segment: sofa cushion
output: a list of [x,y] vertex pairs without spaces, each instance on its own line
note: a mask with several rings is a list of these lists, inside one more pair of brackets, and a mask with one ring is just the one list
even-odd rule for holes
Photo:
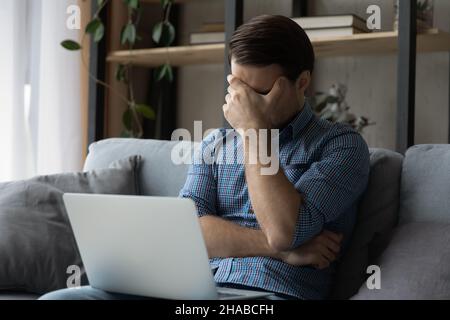
[[138,154],[142,156],[144,160],[141,169],[141,174],[139,180],[140,188],[143,195],[162,196],[177,196],[185,182],[188,168],[188,164],[180,164],[171,160],[172,152],[179,151],[179,146],[184,152],[183,159],[191,160],[191,148],[193,148],[193,144],[189,142],[149,140],[129,139],[115,138],[100,141],[90,145],[89,154],[86,160],[84,169],[85,171],[102,168],[106,168],[111,162],[131,155]]
[[402,173],[400,205],[400,223],[415,222],[421,221],[450,223],[450,145],[417,145],[409,148],[405,156]]
[[383,251],[389,240],[390,233],[397,222],[398,205],[400,178],[403,156],[397,153],[383,149],[370,149],[370,173],[368,186],[360,201],[357,220],[350,243],[337,267],[337,273],[331,297],[335,299],[348,299],[356,292],[367,277],[366,270],[367,265]]
[[69,266],[74,265],[79,266],[81,271],[81,284],[87,284],[81,260],[62,198],[63,192],[78,193],[129,194],[135,195],[139,194],[136,179],[140,158],[136,156],[111,164],[109,169],[100,170],[83,173],[69,173],[36,177],[29,180],[11,182],[0,184],[0,291],[22,290],[32,293],[40,294],[67,287],[66,283],[69,276],[67,272]]
[[389,246],[375,263],[380,269],[381,288],[369,290],[364,282],[357,295],[351,298],[357,300],[400,299],[450,299],[450,224],[427,222],[418,223],[414,222],[404,224],[396,229]]

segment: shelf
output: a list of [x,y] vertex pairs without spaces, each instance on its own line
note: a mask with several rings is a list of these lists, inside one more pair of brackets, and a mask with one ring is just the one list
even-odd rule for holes
[[[168,48],[144,49],[129,51],[117,51],[110,53],[107,59],[108,62],[125,63],[131,62],[136,65],[151,67],[158,66],[165,63],[169,57],[171,65],[178,66],[201,64],[206,64],[223,63],[225,56],[225,44],[208,44],[206,45],[195,45],[172,47]],[[311,39],[317,58],[326,57],[361,55],[386,54],[397,52],[397,32],[376,32],[374,33],[366,33],[347,36],[315,39]],[[450,51],[450,33],[445,32],[435,29],[431,29],[417,35],[417,52]]]
[[[316,57],[325,57],[342,56],[361,55],[388,54],[397,52],[398,42],[398,33],[393,31],[391,32],[384,32],[364,33],[347,36],[332,38],[311,39],[316,53]],[[450,51],[450,34],[436,29],[431,29],[417,35],[417,52]]]
[[202,64],[223,63],[225,55],[225,48],[224,44],[209,44],[205,45],[180,46],[167,48],[145,49],[139,49],[131,51],[116,51],[107,56],[107,62],[115,62],[124,63],[131,62],[136,65],[151,67],[157,66],[166,63],[168,57],[171,64],[175,66],[179,66],[195,64]]

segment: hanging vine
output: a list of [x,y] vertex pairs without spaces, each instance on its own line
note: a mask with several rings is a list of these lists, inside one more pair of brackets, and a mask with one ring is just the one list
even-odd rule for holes
[[[127,137],[141,138],[144,134],[142,125],[143,118],[155,120],[156,116],[154,108],[144,103],[138,103],[135,99],[135,95],[133,81],[133,64],[131,60],[125,63],[118,64],[115,74],[116,80],[127,85],[127,96],[120,93],[115,90],[108,84],[100,80],[94,75],[89,73],[90,78],[112,92],[125,103],[127,107],[122,116],[122,121],[124,128],[122,136]],[[175,38],[176,32],[174,27],[170,21],[170,16],[173,0],[161,0],[162,16],[161,20],[153,27],[152,34],[153,41],[159,46],[163,46],[167,48],[166,62],[155,70],[155,81],[161,81],[166,80],[172,83],[173,79],[173,72],[169,58],[168,49],[173,43]],[[76,51],[81,50],[86,40],[86,36],[90,36],[95,43],[102,41],[105,35],[105,26],[100,17],[101,12],[105,9],[107,5],[111,0],[96,0],[98,8],[85,28],[81,43],[71,40],[65,40],[61,42],[62,47],[71,51]],[[141,12],[142,12],[140,0],[122,0],[127,9],[128,17],[126,24],[122,27],[120,38],[121,45],[125,47],[132,52],[137,41],[141,39],[137,33],[138,26],[141,19]],[[82,65],[89,71],[86,62],[82,56]]]

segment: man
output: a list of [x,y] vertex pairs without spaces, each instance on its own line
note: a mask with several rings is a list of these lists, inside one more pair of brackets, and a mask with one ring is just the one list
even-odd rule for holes
[[[203,141],[203,150],[231,149],[243,154],[244,164],[194,164],[189,172],[186,183],[180,194],[193,199],[197,205],[201,225],[217,283],[222,284],[234,284],[261,289],[296,298],[309,299],[324,299],[329,292],[333,267],[328,265],[337,258],[341,237],[331,231],[338,233],[348,240],[355,221],[357,200],[366,187],[369,169],[369,156],[367,147],[361,136],[348,127],[319,120],[305,101],[305,91],[310,83],[314,64],[314,52],[306,33],[295,23],[286,17],[265,15],[254,18],[235,32],[230,43],[230,57],[232,73],[228,78],[230,84],[223,109],[225,117],[241,138],[238,143],[226,137],[231,134],[225,130],[216,131]],[[253,146],[245,134],[248,130],[258,131],[279,128],[279,160],[281,168],[275,175],[262,175],[261,171],[265,166],[259,159],[253,164],[248,160],[258,158],[257,149],[270,146]]]
[[[239,28],[232,37],[229,52],[232,74],[228,76],[229,86],[223,107],[224,116],[235,130],[218,129],[204,139],[179,196],[191,198],[196,204],[215,279],[219,286],[256,289],[274,292],[274,298],[322,299],[328,296],[336,260],[350,235],[355,221],[357,201],[367,185],[369,169],[369,156],[367,146],[359,134],[347,126],[327,122],[316,118],[305,99],[305,91],[310,84],[314,63],[313,48],[304,30],[287,17],[263,15],[253,19]],[[125,297],[89,288],[77,290],[62,290],[42,298],[82,298],[116,299]],[[266,150],[275,155],[280,168],[271,174],[262,174],[263,170],[274,163],[263,162],[258,150]],[[280,134],[261,139],[267,131],[278,128]],[[225,155],[232,154],[231,161],[220,161],[218,154]],[[271,150],[273,139],[277,139],[279,150]],[[214,161],[204,161],[207,154],[215,156]],[[251,139],[250,133],[255,133],[258,139]]]

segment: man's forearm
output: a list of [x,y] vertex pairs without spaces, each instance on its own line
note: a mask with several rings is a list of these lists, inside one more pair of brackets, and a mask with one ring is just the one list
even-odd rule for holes
[[[299,212],[302,200],[301,194],[295,189],[294,185],[290,182],[280,168],[276,174],[268,175],[262,174],[262,168],[268,165],[262,165],[258,150],[262,147],[258,144],[252,144],[248,138],[244,136],[245,168],[245,174],[251,202],[257,219],[271,247],[278,251],[284,251],[289,249],[292,241]],[[270,137],[266,142],[267,143],[266,150],[271,151]],[[260,138],[256,140],[260,143]]]
[[279,254],[270,247],[267,241],[265,234],[261,231],[240,226],[234,223],[212,215],[207,215],[200,218],[200,223],[210,259],[211,258],[216,257],[239,257],[264,256],[278,258]]

